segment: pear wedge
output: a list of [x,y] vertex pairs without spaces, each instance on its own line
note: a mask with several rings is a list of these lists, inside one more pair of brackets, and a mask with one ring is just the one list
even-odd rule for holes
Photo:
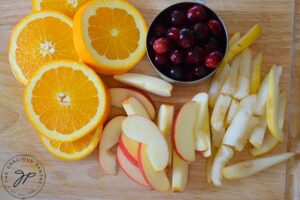
[[260,85],[261,74],[262,58],[262,54],[260,51],[255,57],[253,61],[251,75],[250,93],[253,94],[257,93],[259,89]]

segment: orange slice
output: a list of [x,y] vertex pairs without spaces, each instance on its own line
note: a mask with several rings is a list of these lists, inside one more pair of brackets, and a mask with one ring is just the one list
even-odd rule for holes
[[93,70],[81,63],[70,61],[54,61],[47,64],[38,71],[32,78],[26,86],[24,98],[25,111],[31,122],[38,132],[49,139],[64,142],[69,142],[74,141],[90,133],[97,125],[105,120],[109,112],[110,103],[107,89],[101,80]]
[[12,70],[16,78],[22,83],[26,85],[28,81],[40,66],[50,61],[60,59],[66,59],[77,60],[79,59],[74,47],[73,40],[73,24],[71,19],[61,13],[53,11],[44,11],[29,15],[22,19],[15,27],[12,32],[9,50],[9,59]]
[[114,74],[125,73],[135,66],[141,59],[145,53],[146,43],[147,26],[143,17],[139,11],[130,3],[124,0],[96,0],[88,3],[81,7],[74,16],[74,44],[80,58],[86,63],[93,66],[96,71],[105,74]]
[[87,2],[88,2],[92,0],[32,0],[32,7],[33,11],[51,10],[55,10],[63,13],[72,18],[77,10],[84,4]]
[[53,155],[61,159],[66,160],[78,160],[83,158],[89,155],[96,148],[102,134],[102,125],[100,125],[96,130],[77,140],[72,142],[60,142],[53,140],[51,140],[41,135],[40,140],[44,147]]

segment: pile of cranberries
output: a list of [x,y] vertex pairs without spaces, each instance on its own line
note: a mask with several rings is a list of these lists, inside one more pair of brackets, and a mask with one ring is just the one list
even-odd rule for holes
[[185,7],[184,6],[170,7],[160,14],[154,21],[150,28],[147,39],[147,46],[150,58],[159,71],[168,77],[180,81],[192,81],[200,79],[211,73],[219,64],[224,56],[227,40],[224,28],[218,17],[210,10],[203,6],[198,4],[189,5]]

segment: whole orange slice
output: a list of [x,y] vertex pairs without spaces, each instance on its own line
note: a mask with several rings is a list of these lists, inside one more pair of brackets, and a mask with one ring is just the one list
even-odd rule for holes
[[77,10],[84,4],[87,2],[88,2],[92,0],[32,0],[32,7],[33,11],[51,10],[55,10],[63,13],[72,18]]
[[41,134],[49,139],[64,142],[69,142],[74,141],[90,133],[97,125],[105,120],[109,112],[110,103],[108,91],[102,81],[93,70],[81,63],[70,61],[53,61],[42,67],[32,78],[28,83],[25,90],[24,100],[25,110],[28,117],[32,124],[37,130]]
[[73,38],[73,24],[70,18],[58,12],[52,11],[43,11],[29,15],[22,19],[15,27],[12,32],[9,50],[9,59],[12,70],[15,76],[21,83],[26,84],[39,67],[50,61],[60,59],[66,59],[77,60],[79,59],[74,47]]
[[54,156],[64,160],[78,160],[83,158],[89,155],[96,148],[102,134],[102,125],[100,125],[96,130],[77,140],[72,142],[60,142],[55,140],[51,140],[41,135],[40,140],[44,147]]
[[88,3],[81,7],[74,16],[74,44],[80,58],[86,63],[93,66],[96,71],[105,74],[117,74],[126,72],[135,66],[141,59],[145,53],[147,28],[144,18],[138,10],[130,3],[124,0],[96,0]]

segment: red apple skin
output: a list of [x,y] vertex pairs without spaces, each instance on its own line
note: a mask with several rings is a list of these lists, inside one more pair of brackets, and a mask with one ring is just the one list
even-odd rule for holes
[[[117,152],[117,157],[116,155],[117,161],[118,163],[123,172],[132,180],[137,183],[144,187],[150,188],[150,186],[146,184],[142,183],[139,181],[134,179],[131,174],[127,171],[125,169],[120,161],[120,159],[118,154]],[[120,148],[119,145],[118,148]],[[123,152],[121,149],[120,150]],[[145,181],[147,182],[146,179]]]
[[154,189],[153,184],[152,186],[149,180],[148,180],[146,175],[143,169],[143,166],[141,158],[141,152],[142,144],[139,144],[138,151],[138,165],[141,172],[148,185],[153,189]]
[[122,135],[121,134],[119,141],[119,146],[122,151],[128,160],[134,165],[138,167],[138,160],[130,154],[125,145],[122,139]]

